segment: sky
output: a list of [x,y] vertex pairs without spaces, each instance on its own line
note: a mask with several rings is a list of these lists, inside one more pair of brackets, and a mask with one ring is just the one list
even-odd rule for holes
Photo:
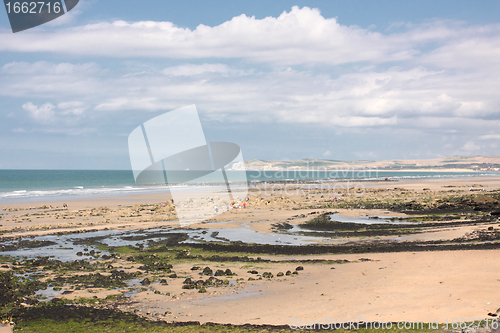
[[127,138],[133,129],[150,119],[169,111],[192,104],[197,106],[207,141],[233,142],[241,146],[244,159],[283,160],[318,158],[337,160],[426,159],[456,155],[500,155],[500,1],[438,1],[249,1],[81,0],[74,9],[56,20],[24,32],[12,33],[5,9],[0,8],[0,169],[130,169]]

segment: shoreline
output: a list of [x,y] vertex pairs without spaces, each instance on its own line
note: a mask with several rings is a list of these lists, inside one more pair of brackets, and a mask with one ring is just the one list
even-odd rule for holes
[[[164,193],[169,194],[171,190],[178,191],[184,188],[190,188],[194,189],[198,186],[205,186],[201,184],[185,184],[181,186],[172,184],[171,186],[141,186],[133,184],[134,185],[108,186],[90,186],[86,187],[76,186],[72,186],[65,188],[32,189],[26,190],[27,189],[10,190],[0,192],[0,205],[23,203],[55,202],[60,201],[82,200],[100,198],[105,198],[126,197],[138,195],[151,195]],[[252,179],[251,175],[248,178],[248,184],[252,187],[256,187],[267,184],[306,185],[316,186],[320,184],[368,183],[384,181],[428,180],[441,179],[447,180],[460,179],[485,179],[498,177],[498,172],[487,172],[473,171],[465,169],[435,170],[423,171],[436,174],[443,173],[454,173],[451,175],[444,175],[441,177],[435,177],[432,175],[425,175],[417,176],[411,175],[402,177],[398,175],[407,172],[423,172],[417,169],[415,170],[392,170],[388,171],[382,170],[327,170],[326,173],[330,172],[341,173],[345,171],[349,174],[369,173],[369,176],[357,177],[335,177],[311,179]],[[254,172],[285,172],[277,170],[258,170]],[[378,173],[395,173],[395,176],[379,176]],[[298,170],[297,172],[325,172],[316,170]],[[460,174],[465,172],[469,174],[462,177],[456,177]],[[57,193],[73,192],[73,194],[57,194]],[[375,172],[374,176],[370,175]]]

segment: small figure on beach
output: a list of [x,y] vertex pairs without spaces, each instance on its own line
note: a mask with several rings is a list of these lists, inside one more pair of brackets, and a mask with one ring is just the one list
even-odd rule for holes
[[68,206],[65,202],[63,205],[63,208],[68,208]]
[[218,207],[216,204],[214,207],[215,211],[215,213],[218,213]]
[[246,209],[246,203],[247,202],[243,203],[243,208]]

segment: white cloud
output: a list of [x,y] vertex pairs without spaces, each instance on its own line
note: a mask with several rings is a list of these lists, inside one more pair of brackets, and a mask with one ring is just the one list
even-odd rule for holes
[[[0,95],[34,101],[31,105],[22,106],[40,123],[60,122],[93,126],[96,119],[102,119],[111,112],[122,115],[161,111],[195,103],[205,120],[223,122],[268,122],[292,124],[309,124],[347,129],[366,128],[395,128],[414,129],[423,133],[435,131],[464,136],[454,147],[473,150],[479,147],[475,143],[488,133],[494,133],[499,122],[500,94],[500,25],[471,26],[458,22],[436,20],[420,24],[406,22],[394,24],[384,33],[339,24],[336,19],[326,19],[315,9],[295,7],[279,16],[259,19],[242,15],[215,27],[201,25],[193,30],[177,27],[169,22],[106,22],[66,29],[44,36],[43,43],[37,34],[0,35],[0,51],[38,52],[43,51],[72,56],[136,57],[134,63],[117,61],[110,70],[96,63],[11,62],[0,67]],[[141,57],[162,58],[161,62],[141,63]],[[182,65],[168,65],[169,58],[182,59]],[[51,100],[52,109],[35,106]]]
[[87,109],[86,104],[80,101],[70,101],[68,102],[62,102],[57,105],[58,108],[62,110],[61,114],[66,115],[74,115],[78,116],[83,114],[83,112]]
[[500,140],[500,134],[492,134],[490,135],[483,135],[479,137],[479,139],[484,140]]
[[33,63],[23,62],[13,62],[3,65],[1,69],[1,73],[9,75],[41,75],[45,74],[60,75],[68,74],[67,75],[83,74],[90,75],[94,74],[100,70],[100,66],[95,63],[74,64],[68,63],[59,63],[57,64],[43,61]]
[[384,70],[365,68],[361,71],[352,71],[333,78],[320,72],[291,69],[264,71],[250,70],[246,67],[215,66],[187,64],[169,68],[172,75],[165,75],[162,69],[145,71],[140,75],[123,75],[123,71],[110,71],[93,64],[11,63],[2,66],[9,73],[0,73],[0,95],[30,98],[37,96],[55,103],[58,118],[64,116],[66,120],[78,118],[88,113],[99,117],[98,111],[126,112],[131,111],[157,111],[174,109],[180,106],[195,103],[207,119],[234,122],[259,122],[304,123],[340,127],[400,127],[450,130],[488,128],[497,123],[500,98],[496,93],[500,87],[495,71],[461,74],[432,70],[420,66],[406,69],[395,67]]
[[323,153],[323,157],[327,158],[332,156],[332,153],[331,152],[327,150],[327,151]]
[[225,74],[229,72],[229,66],[222,64],[203,64],[201,65],[187,64],[178,66],[166,68],[161,72],[168,75],[177,76],[189,76],[198,75],[204,73],[218,73]]
[[33,119],[42,123],[49,123],[54,121],[55,119],[54,105],[50,103],[45,103],[39,107],[30,102],[26,102],[22,107],[25,111],[26,110]]
[[463,145],[462,149],[466,151],[475,151],[480,149],[481,147],[477,145],[472,141],[469,141]]
[[[59,102],[56,106],[49,102],[47,102],[39,106],[31,102],[28,102],[22,105],[22,108],[27,111],[30,117],[37,125],[33,127],[33,131],[36,131],[48,133],[62,133],[70,135],[80,135],[95,131],[95,128],[89,127],[86,128],[81,126],[82,120],[86,118],[84,113],[87,108],[84,102],[76,101]],[[23,128],[11,130],[16,133],[23,133],[27,131]]]
[[447,37],[454,31],[443,26],[438,34],[434,33],[436,27],[424,27],[409,34],[399,34],[387,35],[354,26],[343,26],[334,18],[324,18],[318,9],[293,7],[289,12],[283,12],[279,17],[268,17],[261,19],[240,15],[220,25],[212,27],[200,25],[194,30],[178,27],[170,22],[154,22],[150,21],[134,22],[117,21],[109,23],[103,22],[62,30],[46,35],[41,40],[37,34],[26,34],[15,36],[4,34],[0,36],[0,51],[27,52],[52,52],[83,56],[177,58],[186,59],[219,58],[245,58],[254,61],[281,64],[321,63],[338,64],[365,61],[383,62],[410,59],[418,52],[414,48],[414,44]]

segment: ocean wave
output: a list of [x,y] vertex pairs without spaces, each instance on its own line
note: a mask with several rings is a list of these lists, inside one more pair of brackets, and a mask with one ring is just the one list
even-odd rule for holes
[[146,193],[162,190],[164,191],[166,187],[153,187],[149,188],[128,186],[122,187],[109,187],[89,188],[85,188],[81,186],[78,186],[71,189],[41,190],[20,190],[4,192],[0,192],[0,200],[17,199],[58,199],[80,197],[92,197],[114,195],[137,193],[137,194]]

